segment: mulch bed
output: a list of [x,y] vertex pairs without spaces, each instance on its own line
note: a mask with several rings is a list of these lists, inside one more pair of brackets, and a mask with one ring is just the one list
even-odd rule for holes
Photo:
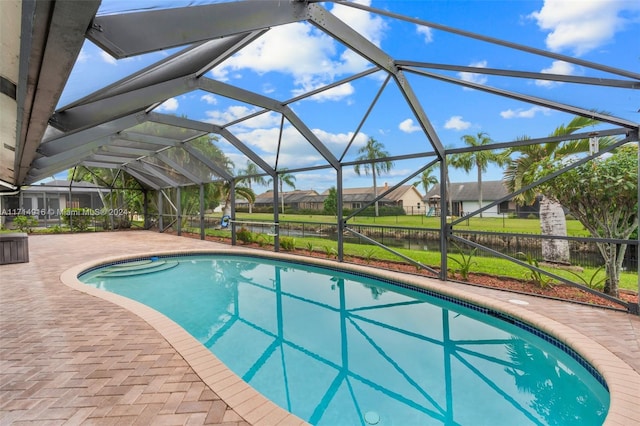
[[[502,277],[471,273],[464,282],[459,275],[450,278],[462,283],[488,287],[508,291],[575,302],[585,304],[617,309],[627,310],[627,306],[613,302],[579,288],[563,284],[558,284],[551,286],[541,287],[532,282],[517,279],[509,277]],[[433,277],[431,272],[424,270],[418,270],[412,265],[400,262],[389,261],[369,260],[345,255],[345,262],[365,265],[378,268]],[[620,299],[628,303],[638,303],[638,293],[622,290],[619,295]],[[327,258],[326,254],[317,251],[310,253],[306,250],[298,249],[287,253],[314,257]],[[255,243],[247,244],[238,243],[242,246],[272,251],[272,246],[261,246]],[[206,240],[229,244],[231,239],[219,237],[206,237]],[[182,233],[184,237],[199,238],[199,234],[192,234]]]

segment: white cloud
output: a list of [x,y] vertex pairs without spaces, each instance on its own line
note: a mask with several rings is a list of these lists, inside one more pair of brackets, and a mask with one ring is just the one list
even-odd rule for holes
[[[358,9],[335,4],[331,11],[331,13],[364,36],[368,40],[375,44],[379,47],[384,34],[387,27],[382,18],[365,11]],[[370,6],[371,0],[357,0],[353,3],[358,3],[366,6]]]
[[76,61],[76,62],[80,63],[84,63],[88,61],[89,58],[90,60],[91,55],[88,53],[86,48],[84,47],[83,47],[80,52]]
[[204,101],[208,104],[213,105],[217,104],[217,100],[215,96],[212,94],[206,94],[201,96],[200,100]]
[[[482,85],[486,83],[488,79],[486,75],[474,73],[466,72],[459,72],[458,74],[460,78],[464,81],[470,82]],[[469,64],[470,67],[483,68],[487,68],[487,61],[485,60],[483,61],[477,62]]]
[[[355,93],[355,89],[351,83],[347,83],[337,86],[319,93],[308,98],[319,102],[330,101],[334,101],[342,99],[347,97]],[[300,95],[316,89],[316,87],[309,86],[305,85],[305,87],[301,89],[294,90],[294,96]]]
[[463,120],[461,116],[452,116],[445,124],[444,128],[459,131],[467,129],[471,126],[471,123]]
[[177,110],[179,106],[179,101],[175,98],[169,98],[159,106],[156,109],[157,112],[172,112]]
[[423,26],[419,25],[421,26],[417,26],[416,30],[418,34],[423,36],[424,38],[425,43],[428,44],[432,42],[433,40],[433,33],[431,28],[429,27]]
[[[231,106],[224,110],[211,110],[204,112],[207,118],[203,121],[214,124],[222,125],[248,116],[258,111],[258,108],[250,108],[246,106],[239,105],[235,106]],[[280,121],[279,114],[269,111],[242,122],[242,123],[237,126],[244,128],[267,128],[279,125]]]
[[[248,70],[261,74],[277,72],[292,76],[292,82],[295,87],[293,91],[294,96],[335,81],[337,76],[363,71],[368,65],[368,61],[349,49],[341,50],[337,42],[308,23],[299,22],[272,28],[262,36],[211,71],[212,77],[223,82],[238,77],[237,72]],[[387,26],[382,18],[360,10],[336,4],[331,10],[333,14],[359,32],[370,41],[379,46]],[[333,89],[329,95],[324,94],[313,97],[315,101],[339,100],[353,93],[353,86]],[[369,1],[359,2],[369,5]]]
[[[553,74],[568,75],[573,75],[575,68],[572,64],[562,61],[553,61],[552,65],[548,68],[542,69],[541,73]],[[535,83],[537,86],[546,87],[552,87],[562,83],[545,80],[536,80]]]
[[421,130],[420,126],[416,125],[412,119],[408,118],[400,123],[398,127],[402,131],[406,133],[410,133],[417,132]]
[[541,113],[545,115],[549,115],[551,111],[549,108],[542,107],[538,106],[535,106],[525,110],[523,109],[518,109],[514,110],[510,109],[500,112],[501,117],[506,119],[519,118],[534,118],[536,114]]
[[[354,136],[353,132],[341,133],[330,133],[320,129],[313,129],[312,131],[332,152],[336,152],[340,148],[344,149]],[[360,132],[356,136],[349,149],[360,147],[365,145],[368,137],[365,133]]]
[[117,60],[113,57],[104,51],[100,51],[100,53],[99,54],[101,59],[105,62],[111,65],[117,65]]
[[636,1],[614,0],[592,0],[586,1],[564,0],[545,0],[543,6],[539,11],[533,12],[530,16],[537,21],[538,26],[543,30],[549,32],[546,39],[546,46],[551,50],[556,51],[569,50],[579,56],[613,40],[615,33],[623,29],[628,20],[623,15],[622,11],[640,11],[640,3]]

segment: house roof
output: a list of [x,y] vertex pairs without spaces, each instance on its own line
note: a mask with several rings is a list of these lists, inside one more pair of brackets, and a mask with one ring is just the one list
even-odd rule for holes
[[[374,187],[361,187],[359,188],[343,188],[343,199],[347,202],[370,201],[374,199]],[[401,185],[381,199],[380,201],[387,202],[395,202],[401,199],[409,191],[415,191],[420,198],[423,195],[412,185]],[[388,185],[385,182],[385,186],[378,187],[378,195],[389,189]],[[329,194],[329,190],[326,190],[321,194],[325,196]]]
[[106,192],[110,189],[84,181],[77,181],[71,182],[67,180],[53,180],[41,184],[21,188],[25,192],[36,193],[49,192],[47,193],[69,192],[70,184],[72,192]]
[[[450,183],[450,197],[452,201],[477,201],[479,196],[479,191],[477,182],[462,182],[458,183]],[[504,185],[503,181],[483,181],[482,185],[483,201],[491,201],[500,199],[508,195],[509,192]],[[422,199],[427,203],[430,197],[436,196],[440,197],[440,184],[436,184]]]
[[[318,197],[320,195],[314,190],[295,190],[293,191],[285,192],[281,192],[280,195],[284,197],[285,202],[289,203],[296,202],[311,202],[310,200],[314,199],[314,197]],[[273,203],[273,191],[268,191],[261,194],[256,195],[254,204]],[[324,201],[324,198],[320,199]]]

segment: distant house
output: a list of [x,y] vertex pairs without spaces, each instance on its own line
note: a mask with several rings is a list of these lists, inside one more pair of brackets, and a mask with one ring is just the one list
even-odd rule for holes
[[[412,185],[402,185],[380,199],[378,203],[379,206],[402,207],[407,215],[418,215],[424,213],[424,204],[422,200],[422,194]],[[363,207],[369,203],[372,203],[375,197],[373,187],[366,187],[362,188],[343,188],[343,208],[348,209],[358,209]],[[386,182],[384,186],[376,188],[379,195],[390,189]],[[321,195],[328,196],[328,190]]]
[[0,207],[2,224],[8,226],[16,215],[29,215],[35,217],[46,226],[49,222],[57,224],[60,222],[60,213],[67,208],[81,208],[102,209],[103,205],[101,197],[109,193],[109,189],[101,187],[89,182],[72,182],[64,180],[54,180],[46,183],[21,188],[19,194],[9,195],[0,195]]
[[[424,214],[425,210],[421,194],[413,185],[404,185],[397,188],[379,200],[379,206],[402,207],[407,214]],[[278,205],[284,196],[285,209],[289,211],[296,210],[308,210],[323,211],[324,203],[329,193],[329,189],[320,194],[313,190],[295,190],[279,194]],[[375,197],[373,186],[363,188],[343,188],[343,208],[352,210],[362,208],[373,202]],[[257,195],[254,204],[255,211],[263,211],[274,207],[273,190]],[[236,202],[236,208],[243,209],[248,209],[248,201],[239,198]],[[390,188],[387,183],[382,187],[378,187],[378,195]]]
[[[314,190],[295,190],[287,192],[280,192],[277,202],[280,206],[284,197],[284,201],[285,209],[290,210],[323,210],[325,197],[320,195]],[[262,211],[273,208],[274,204],[273,191],[270,190],[261,194],[257,195],[253,204],[255,211]],[[236,208],[241,209],[248,209],[249,205],[248,201],[239,197],[236,201]]]
[[[451,214],[455,216],[460,216],[478,210],[480,207],[478,202],[479,194],[478,186],[477,182],[450,183]],[[528,207],[519,206],[512,200],[506,200],[482,212],[484,217],[499,216],[505,214],[516,214],[520,216],[525,216],[532,213],[538,213],[537,202],[534,206]],[[502,181],[486,181],[482,183],[483,201],[484,206],[507,196],[509,192]],[[423,200],[427,207],[427,215],[439,216],[441,211],[440,200],[440,184],[436,184],[424,197]]]

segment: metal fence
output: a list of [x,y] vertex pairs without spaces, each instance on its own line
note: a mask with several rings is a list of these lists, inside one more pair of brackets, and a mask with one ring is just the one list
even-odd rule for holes
[[[375,225],[351,225],[347,226],[355,231],[391,248],[402,248],[410,250],[440,251],[440,230],[431,228],[417,228]],[[454,235],[512,257],[518,257],[520,253],[542,261],[542,242],[544,237],[534,234],[523,234],[473,231],[459,231],[453,230]],[[292,222],[280,221],[279,226],[279,236],[307,238],[322,238],[332,242],[338,240],[336,223]],[[586,238],[574,239],[568,238],[569,242],[571,264],[586,267],[600,267],[605,263],[595,243]],[[623,269],[638,272],[638,242],[631,240],[627,248],[623,264]],[[256,222],[242,225],[253,232],[261,234],[274,234],[274,226]],[[361,237],[345,232],[342,239],[347,243],[371,244]],[[451,253],[458,250],[471,251],[470,247],[464,244],[450,245]],[[476,256],[494,257],[489,251],[478,250]]]

